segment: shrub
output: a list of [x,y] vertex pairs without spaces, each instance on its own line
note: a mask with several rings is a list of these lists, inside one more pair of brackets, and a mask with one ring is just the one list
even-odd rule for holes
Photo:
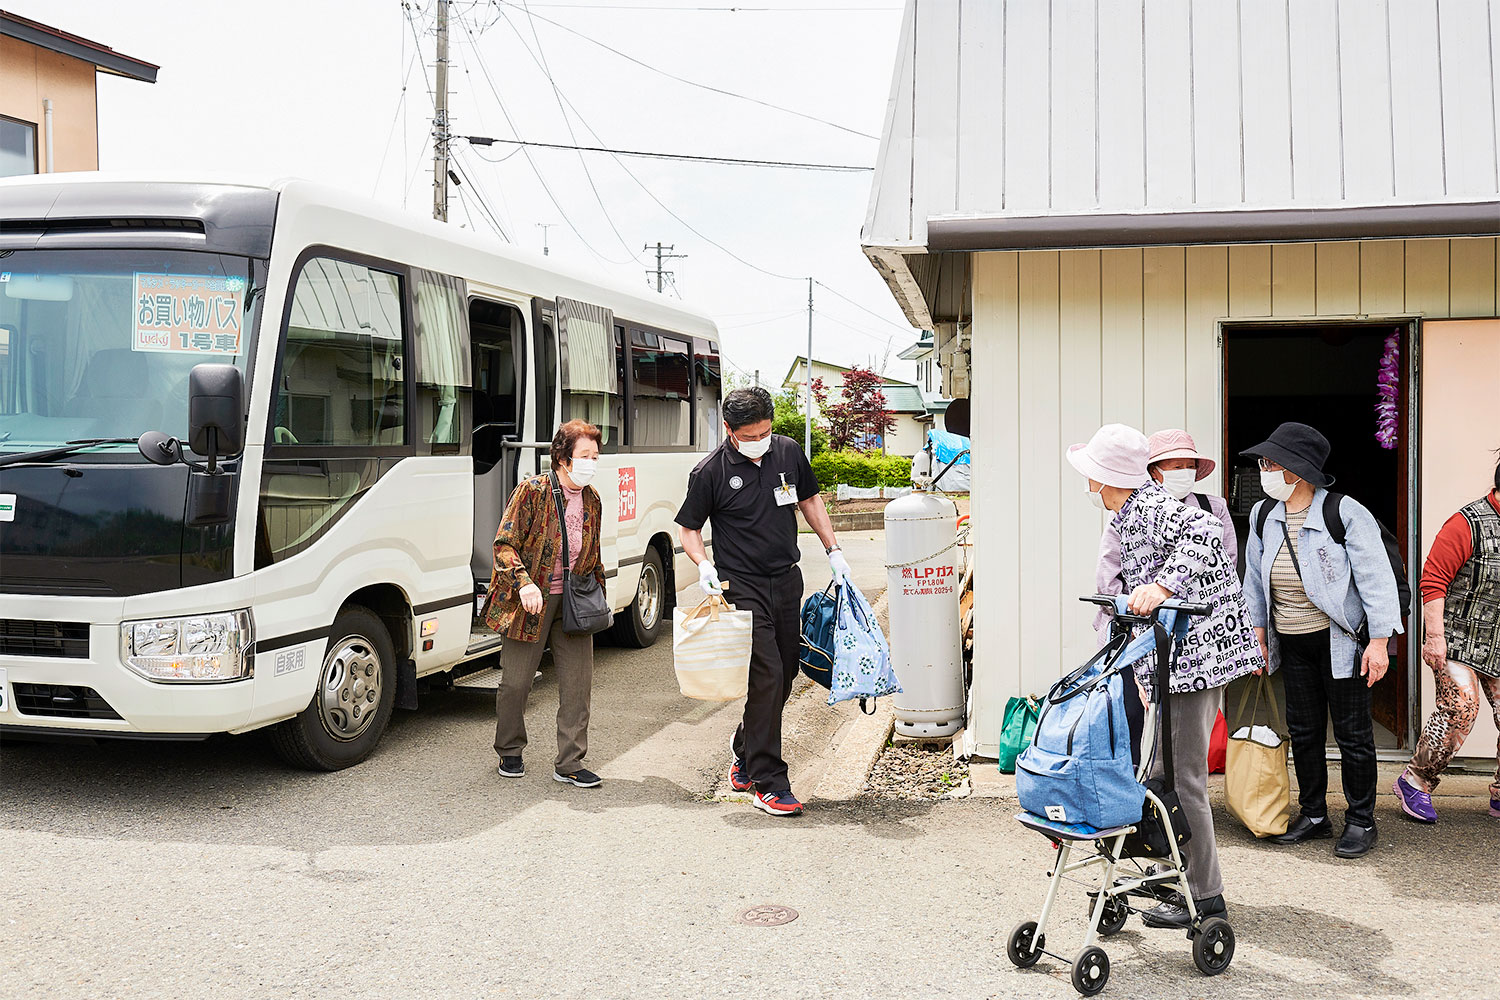
[[[804,441],[806,427],[804,412],[800,405],[796,389],[782,391],[775,399],[775,415],[773,419],[773,433],[784,435],[800,443]],[[818,421],[814,421],[812,429],[812,453],[815,458],[828,448],[829,439],[826,430],[819,425]]]
[[839,484],[861,487],[887,486],[902,487],[910,485],[912,459],[901,456],[879,456],[847,451],[827,451],[813,457],[812,467],[822,487],[831,491]]

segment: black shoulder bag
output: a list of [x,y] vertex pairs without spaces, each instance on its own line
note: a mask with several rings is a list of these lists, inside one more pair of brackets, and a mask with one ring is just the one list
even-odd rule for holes
[[563,554],[563,572],[562,609],[564,633],[575,635],[593,635],[610,626],[612,617],[604,589],[594,575],[578,576],[571,572],[572,564],[562,491],[559,481],[555,473],[550,476],[553,496],[559,521]]
[[[1155,696],[1160,708],[1157,721],[1161,731],[1161,739],[1157,752],[1162,755],[1164,773],[1162,778],[1149,778],[1144,786],[1161,801],[1180,851],[1191,838],[1191,831],[1175,791],[1169,685],[1172,662],[1176,660],[1176,646],[1170,640],[1168,632],[1160,622],[1153,622],[1156,650]],[[1143,805],[1143,816],[1135,831],[1126,836],[1121,857],[1163,859],[1171,856],[1168,826],[1149,797]]]

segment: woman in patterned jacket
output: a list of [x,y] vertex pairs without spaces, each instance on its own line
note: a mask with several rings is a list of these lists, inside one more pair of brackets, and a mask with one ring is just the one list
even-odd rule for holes
[[[488,626],[506,637],[501,653],[502,679],[496,698],[497,725],[494,746],[500,758],[498,774],[512,778],[524,777],[522,752],[527,742],[524,714],[536,668],[546,647],[552,647],[558,687],[556,781],[581,787],[597,787],[602,779],[581,765],[586,754],[593,664],[593,637],[564,632],[561,602],[563,587],[563,533],[550,474],[531,478],[520,484],[511,496],[494,541],[494,564],[483,615]],[[583,420],[572,420],[560,426],[551,443],[551,462],[562,496],[572,574],[581,576],[594,575],[602,587],[605,580],[600,557],[601,500],[591,483],[596,471],[601,431]]]
[[[1179,647],[1168,689],[1175,788],[1193,836],[1186,848],[1186,875],[1200,917],[1225,916],[1226,910],[1207,789],[1207,748],[1219,707],[1219,688],[1264,666],[1232,559],[1226,559],[1221,522],[1210,512],[1177,501],[1148,474],[1149,443],[1140,430],[1113,423],[1100,429],[1087,444],[1074,445],[1066,456],[1075,469],[1088,478],[1089,499],[1097,508],[1115,512],[1111,526],[1120,538],[1120,569],[1131,612],[1147,615],[1170,597],[1211,606],[1209,615],[1194,618]],[[1147,926],[1188,928],[1187,906],[1166,901],[1142,915]],[[1153,686],[1154,658],[1148,657],[1136,665],[1137,678],[1149,691]],[[1158,757],[1152,772],[1159,775],[1165,767]]]
[[[1435,673],[1437,705],[1428,719],[1410,764],[1396,780],[1395,791],[1404,814],[1420,822],[1434,823],[1438,820],[1429,795],[1439,782],[1441,773],[1468,737],[1477,718],[1483,695],[1500,726],[1500,467],[1496,465],[1493,490],[1449,518],[1435,538],[1422,572],[1420,585],[1424,631],[1422,658]],[[1490,787],[1489,815],[1500,818],[1500,757],[1497,753],[1497,773]]]

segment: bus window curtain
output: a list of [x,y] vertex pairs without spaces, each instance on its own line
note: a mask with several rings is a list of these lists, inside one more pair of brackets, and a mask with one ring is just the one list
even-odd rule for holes
[[472,386],[471,362],[463,320],[464,289],[460,279],[418,269],[415,273],[416,334],[415,341],[417,367],[415,371],[423,419],[431,419],[431,425],[423,429],[426,442],[433,445],[458,445],[465,427],[460,417],[460,393]]
[[612,341],[613,317],[610,309],[560,297],[557,301],[557,315],[563,364],[562,378],[564,387],[571,391],[612,395],[620,393],[615,367]]

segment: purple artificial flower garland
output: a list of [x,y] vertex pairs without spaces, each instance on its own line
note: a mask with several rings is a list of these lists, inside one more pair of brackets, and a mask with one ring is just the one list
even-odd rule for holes
[[1399,426],[1398,403],[1400,387],[1399,360],[1399,335],[1393,332],[1386,339],[1383,354],[1378,367],[1377,386],[1378,400],[1375,405],[1377,420],[1375,438],[1382,448],[1392,451],[1397,447]]

